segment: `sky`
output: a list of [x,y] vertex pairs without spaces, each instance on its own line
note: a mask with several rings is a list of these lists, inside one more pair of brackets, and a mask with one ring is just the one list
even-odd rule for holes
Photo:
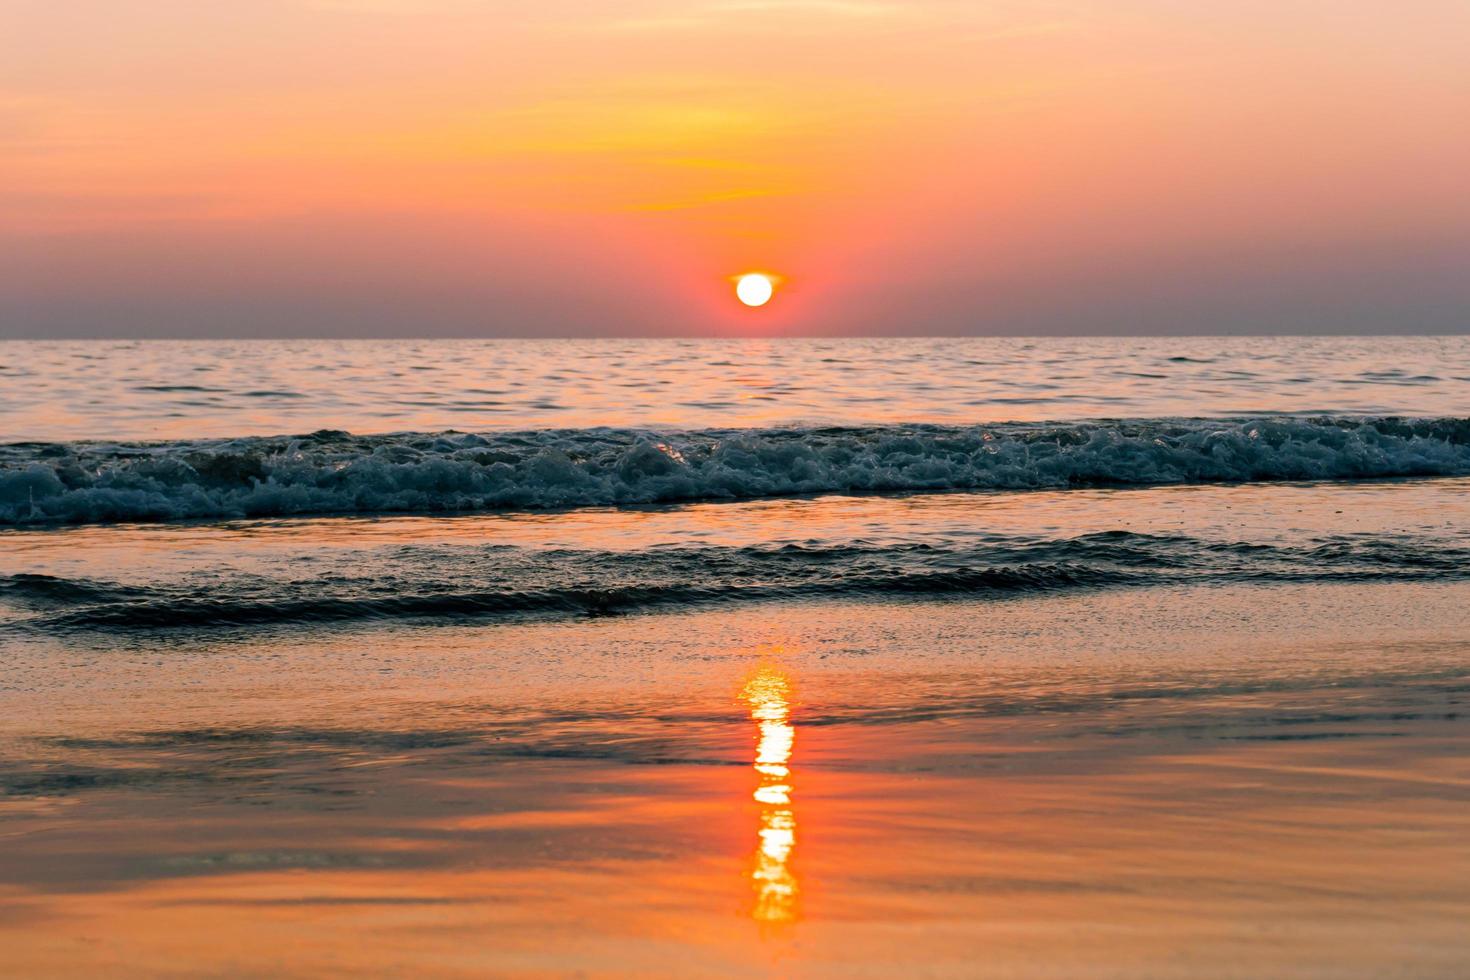
[[[1108,0],[533,0],[0,0],[0,336],[118,337],[1420,333],[1470,331],[1470,4],[1460,0]],[[738,304],[730,277],[756,269],[779,276],[775,298],[759,310]]]

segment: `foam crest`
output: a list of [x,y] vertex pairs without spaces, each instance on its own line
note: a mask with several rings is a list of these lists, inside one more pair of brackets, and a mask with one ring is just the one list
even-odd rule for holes
[[477,435],[456,432],[362,436],[327,430],[304,436],[149,443],[24,443],[0,447],[0,523],[158,521],[335,514],[543,509],[763,497],[836,492],[903,492],[960,489],[1026,489],[1246,481],[1335,480],[1470,474],[1470,418],[1420,419],[1325,417],[1218,420],[1152,420],[970,426],[919,425],[662,432],[623,429],[545,430]]

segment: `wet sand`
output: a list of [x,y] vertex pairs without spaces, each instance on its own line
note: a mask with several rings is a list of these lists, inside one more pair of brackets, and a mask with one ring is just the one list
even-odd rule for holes
[[1453,977],[1470,961],[1470,772],[1464,699],[1470,688],[1470,586],[1378,583],[1263,588],[1230,586],[1035,597],[1010,602],[810,603],[544,623],[329,630],[99,649],[82,639],[13,645],[6,652],[0,816],[0,936],[11,975],[680,975],[1128,977],[1148,976]]

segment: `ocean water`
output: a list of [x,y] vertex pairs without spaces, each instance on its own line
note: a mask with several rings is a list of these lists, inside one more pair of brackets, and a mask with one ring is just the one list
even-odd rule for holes
[[[842,597],[957,596],[979,597],[1223,581],[1458,580],[1470,566],[1462,478],[1470,475],[1470,419],[1452,413],[1470,402],[1470,343],[1465,338],[600,342],[9,343],[0,348],[8,385],[4,423],[15,438],[0,445],[0,515],[13,557],[0,575],[0,599],[12,628],[36,631],[218,628],[266,623],[609,614],[699,604]],[[160,557],[138,568],[70,570],[78,525],[227,521],[196,540],[270,540],[271,560],[244,564],[207,546],[193,564]],[[1342,504],[1309,535],[1290,535],[1266,518],[1235,534],[1211,532],[1213,508],[1241,509],[1268,483],[1311,483],[1280,498]],[[1170,497],[1117,495],[1119,488],[1228,486],[1166,528],[1135,513]],[[998,506],[1046,515],[1071,500],[1115,514],[1111,521],[994,523]],[[484,516],[486,521],[422,522],[409,540],[379,543],[370,531],[395,515]],[[1401,496],[1438,523],[1360,522]],[[603,532],[557,543],[553,533],[590,507],[603,514]],[[316,530],[294,549],[277,519],[311,517]],[[561,514],[528,540],[520,514]],[[112,538],[165,542],[179,538],[119,528]],[[1427,477],[1451,481],[1384,488],[1366,481]],[[734,519],[753,530],[736,536],[710,529]],[[642,539],[652,522],[679,529]],[[328,518],[355,520],[342,536]],[[615,509],[644,507],[634,522]]]
[[382,972],[443,976],[1459,976],[1470,951],[1470,756],[1465,752],[1470,653],[1470,341],[1466,338],[1085,340],[132,343],[0,343],[0,868],[0,936],[19,975],[313,975]]
[[662,431],[876,426],[927,423],[958,427],[1006,422],[1345,415],[1463,416],[1470,387],[1470,340],[1465,337],[1221,338],[451,341],[47,342],[0,340],[0,431],[5,441],[160,440],[180,442],[340,430],[358,434],[612,429]]
[[1285,480],[1331,480],[1470,475],[1470,422],[1456,414],[1470,393],[1470,345],[1462,338],[1245,340],[1003,340],[704,342],[10,343],[0,347],[6,394],[0,406],[0,524],[244,518],[323,514],[497,511],[743,499],[823,493],[994,490]]

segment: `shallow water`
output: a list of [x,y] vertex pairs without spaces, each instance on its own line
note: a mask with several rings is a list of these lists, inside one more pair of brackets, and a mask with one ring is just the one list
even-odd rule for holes
[[446,624],[573,617],[817,599],[1011,601],[1035,595],[1246,583],[1300,584],[1379,581],[1453,583],[1470,579],[1470,479],[1195,486],[1059,492],[836,496],[631,509],[589,509],[550,514],[516,512],[444,518],[410,516],[0,529],[9,558],[0,579],[0,634],[18,643],[58,633],[101,641],[188,644],[198,636],[318,627],[349,628],[398,623]]
[[918,971],[937,976],[1453,976],[1470,952],[1462,926],[1470,907],[1470,773],[1463,702],[1470,678],[1466,587],[1379,584],[1171,589],[1039,598],[997,605],[776,605],[759,609],[486,627],[456,626],[197,642],[186,648],[24,645],[9,655],[3,778],[0,928],[16,972],[141,975],[403,972],[439,975],[890,975]]

